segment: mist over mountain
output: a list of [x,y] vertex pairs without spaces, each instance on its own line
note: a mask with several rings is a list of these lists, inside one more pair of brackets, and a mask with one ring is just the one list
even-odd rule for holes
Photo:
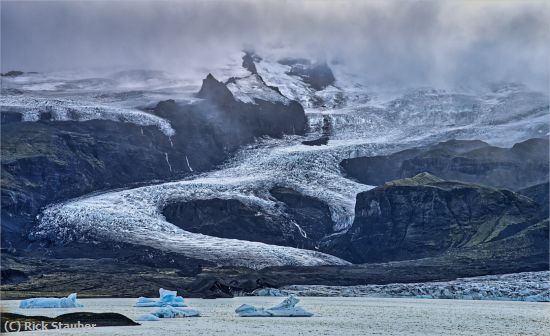
[[550,29],[549,3],[542,1],[503,2],[376,1],[354,2],[305,1],[245,1],[3,1],[1,17],[2,73],[10,70],[39,71],[82,69],[144,68],[165,70],[184,75],[192,71],[221,64],[227,59],[226,55],[247,48],[260,52],[267,49],[284,54],[302,55],[342,63],[370,82],[381,85],[402,86],[468,87],[495,81],[521,82],[540,90],[548,90],[548,68]]

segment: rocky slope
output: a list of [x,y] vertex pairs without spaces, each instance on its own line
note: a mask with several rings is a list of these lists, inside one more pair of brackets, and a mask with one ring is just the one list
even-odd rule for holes
[[388,181],[402,178],[411,177],[422,172],[428,172],[445,179],[485,184],[499,188],[507,188],[513,190],[517,190],[548,181],[549,159],[549,143],[548,138],[534,138],[516,144],[510,148],[503,148],[492,146],[482,141],[468,140],[452,140],[431,145],[409,149],[388,155],[367,157],[361,157],[343,160],[341,165],[345,173],[350,177],[368,185],[380,185]]
[[[507,253],[522,255],[528,260],[534,260],[548,252],[548,237],[543,234],[548,229],[542,207],[533,200],[507,190],[501,190],[478,185],[446,181],[427,173],[422,173],[414,177],[389,182],[380,187],[357,194],[356,215],[353,225],[345,234],[337,238],[329,248],[333,253],[356,263],[414,259],[436,256],[451,251],[491,251],[495,254],[501,248],[504,241],[508,242]],[[529,252],[512,248],[512,242],[527,238],[527,232],[538,231],[541,236],[526,244],[530,244]],[[480,253],[476,258],[482,258]]]

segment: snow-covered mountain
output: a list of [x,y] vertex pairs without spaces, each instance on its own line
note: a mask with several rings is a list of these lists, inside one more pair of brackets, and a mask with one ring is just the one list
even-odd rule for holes
[[[253,58],[257,74],[245,69],[233,58],[225,68],[210,70],[226,87],[238,102],[255,105],[258,101],[287,105],[292,101],[302,103],[308,119],[308,131],[305,136],[287,135],[280,138],[262,138],[242,148],[218,169],[189,176],[181,180],[85,196],[50,205],[40,213],[37,226],[32,228],[30,236],[33,240],[47,240],[61,245],[72,242],[117,242],[148,246],[215,262],[221,265],[238,265],[256,268],[278,265],[344,265],[347,261],[316,251],[206,235],[186,231],[165,220],[163,209],[170,203],[214,199],[234,199],[269,216],[286,217],[285,209],[269,192],[276,187],[284,187],[327,203],[334,227],[328,236],[345,232],[353,224],[356,194],[374,188],[344,177],[339,166],[342,160],[360,156],[388,154],[399,150],[451,139],[476,139],[507,147],[529,138],[546,136],[548,132],[548,95],[514,84],[489,85],[483,92],[453,92],[429,88],[410,89],[397,94],[384,92],[348,73],[344,64],[327,64],[313,60],[290,60],[262,55]],[[22,121],[37,122],[41,120],[62,121],[108,120],[117,122],[156,126],[168,139],[178,132],[167,119],[151,113],[150,108],[160,100],[172,98],[178,103],[187,104],[199,100],[194,95],[201,83],[189,78],[172,78],[171,74],[148,71],[132,71],[91,79],[64,78],[60,75],[32,74],[6,80],[0,102],[3,110],[22,114]],[[330,124],[330,140],[324,146],[310,146],[303,144],[303,140],[313,140],[321,136],[324,123]],[[323,74],[319,79],[315,77],[320,68]]]

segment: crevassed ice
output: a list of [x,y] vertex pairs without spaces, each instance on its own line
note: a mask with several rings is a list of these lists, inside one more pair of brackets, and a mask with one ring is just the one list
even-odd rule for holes
[[87,101],[83,98],[76,100],[62,98],[36,97],[25,95],[2,95],[0,98],[0,107],[5,110],[15,111],[21,113],[23,121],[35,121],[39,120],[42,113],[50,113],[53,120],[60,121],[82,121],[98,119],[132,123],[144,126],[156,126],[167,136],[173,136],[175,132],[169,121],[145,112],[136,109],[126,108],[110,105],[105,105],[99,102]]

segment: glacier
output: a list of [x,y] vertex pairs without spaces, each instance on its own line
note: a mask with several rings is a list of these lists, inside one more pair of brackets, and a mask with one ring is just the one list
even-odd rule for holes
[[137,125],[146,126],[155,126],[167,136],[169,137],[176,134],[169,121],[138,109],[99,103],[96,101],[90,100],[86,101],[81,98],[72,99],[68,98],[61,98],[45,97],[26,95],[6,95],[2,94],[0,97],[0,108],[21,113],[23,121],[36,121],[40,120],[42,114],[49,113],[53,121],[72,121],[105,120],[133,123]]
[[313,316],[313,314],[304,310],[303,308],[296,306],[300,301],[295,295],[291,295],[288,297],[279,304],[273,307],[269,308],[258,308],[251,305],[245,304],[238,307],[235,311],[240,317],[309,317]]
[[[286,74],[289,68],[268,55],[255,65],[266,84],[279,87],[282,96],[259,86],[259,79],[242,68],[236,59],[226,67],[211,71],[219,79],[237,78],[227,84],[237,99],[250,102],[256,99],[285,99],[296,100],[304,104],[310,130],[306,136],[286,136],[280,139],[261,138],[243,148],[217,170],[199,174],[177,181],[91,195],[48,206],[38,218],[39,223],[29,237],[35,240],[49,240],[57,243],[107,241],[122,242],[152,247],[214,262],[220,265],[244,266],[254,268],[285,265],[346,265],[346,261],[317,251],[232,239],[213,237],[186,231],[166,221],[161,210],[169,203],[217,198],[234,199],[274,216],[279,216],[283,211],[268,192],[275,187],[284,187],[323,201],[329,206],[335,235],[346,231],[353,221],[356,194],[374,187],[361,184],[343,176],[339,164],[344,159],[368,155],[382,155],[412,147],[452,139],[479,139],[494,145],[508,147],[520,141],[549,134],[547,94],[535,92],[518,85],[497,85],[475,93],[420,88],[397,92],[386,92],[346,72],[345,65],[332,65],[337,82],[320,91],[315,91],[298,77]],[[331,119],[332,133],[327,144],[322,146],[306,146],[301,141],[317,139],[322,132],[324,117]]]
[[83,307],[83,305],[77,302],[77,293],[73,293],[64,298],[34,298],[23,300],[20,303],[19,308],[25,309],[38,308],[74,308]]
[[[277,291],[287,294],[293,294],[303,296],[327,296],[401,298],[453,299],[474,300],[498,300],[517,301],[550,302],[550,271],[542,272],[530,272],[462,278],[450,281],[444,281],[417,283],[399,283],[380,285],[338,286],[306,285],[295,285],[283,287]],[[252,294],[260,296],[270,294],[269,290],[258,290]]]

